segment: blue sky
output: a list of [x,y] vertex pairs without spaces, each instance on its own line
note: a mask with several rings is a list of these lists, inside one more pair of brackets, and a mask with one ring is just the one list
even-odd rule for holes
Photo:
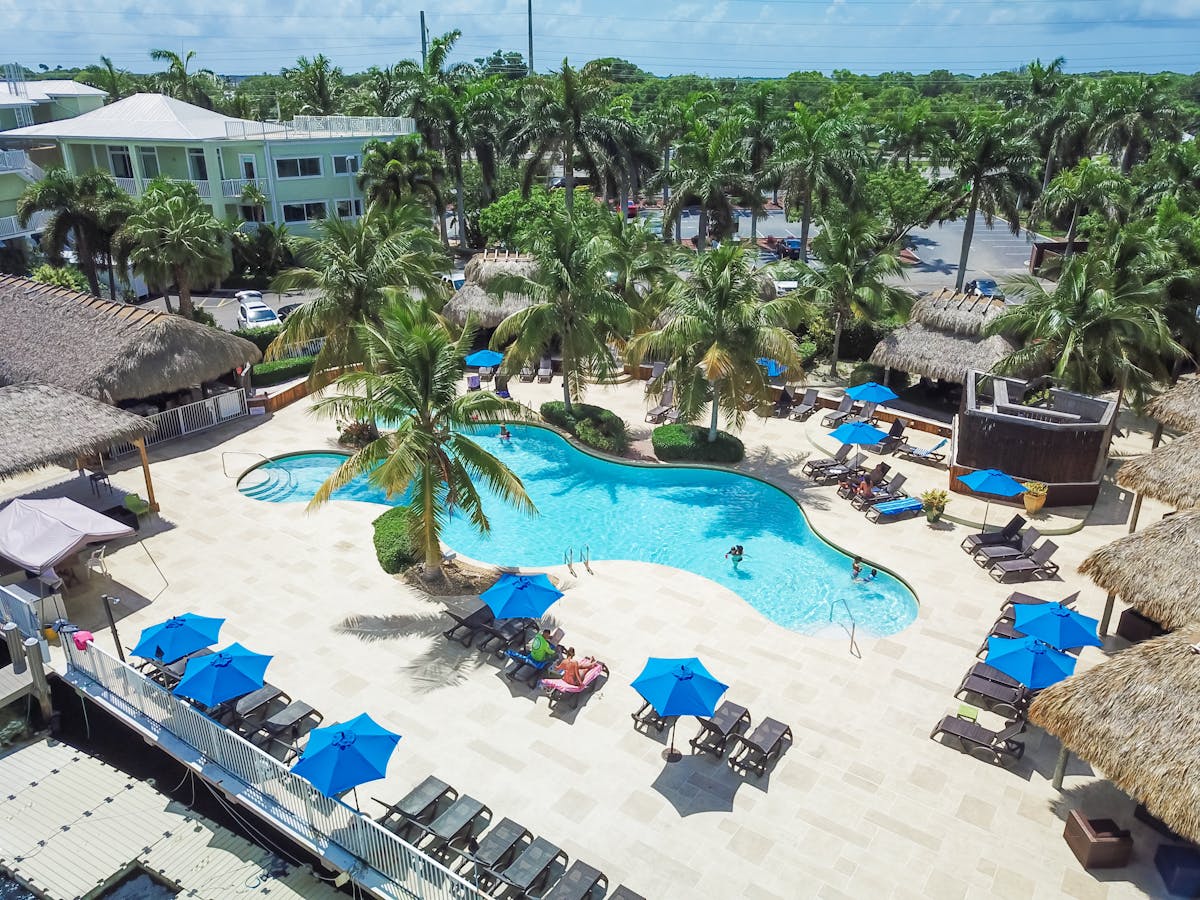
[[[720,0],[714,3],[661,0],[534,0],[535,66],[543,71],[567,56],[575,63],[600,56],[621,56],[653,72],[770,77],[800,70],[924,71],[938,67],[973,74],[1014,68],[1033,58],[1066,57],[1068,70],[1200,71],[1200,0],[854,0]],[[146,54],[153,47],[197,50],[199,64],[230,75],[275,71],[300,56],[323,52],[349,72],[419,54],[418,11],[424,6],[431,33],[462,29],[459,58],[470,59],[497,48],[525,50],[526,0],[300,0],[251,2],[155,0],[0,0],[0,61],[17,61],[31,67],[88,64],[104,53],[120,66],[143,72],[155,67]]]

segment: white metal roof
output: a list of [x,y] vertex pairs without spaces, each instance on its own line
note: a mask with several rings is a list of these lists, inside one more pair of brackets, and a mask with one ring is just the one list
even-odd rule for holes
[[8,82],[0,81],[0,107],[6,107],[46,103],[60,97],[81,96],[106,96],[107,92],[92,86],[69,80],[22,81],[16,93]]

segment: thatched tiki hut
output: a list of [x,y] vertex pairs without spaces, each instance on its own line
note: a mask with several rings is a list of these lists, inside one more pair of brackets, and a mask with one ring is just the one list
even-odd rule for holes
[[1193,377],[1181,380],[1178,384],[1147,403],[1145,409],[1146,414],[1163,425],[1181,432],[1200,430],[1200,377]]
[[1200,638],[1200,628],[1193,628],[1139,644],[1090,669],[1039,692],[1030,709],[1029,720],[1059,739],[1064,749],[1076,753],[1176,832],[1189,840],[1200,841],[1200,712],[1200,656],[1192,647]]
[[1123,464],[1117,472],[1116,480],[1119,485],[1139,494],[1151,497],[1177,509],[1182,510],[1200,506],[1200,479],[1194,476],[1200,463],[1200,432],[1193,432],[1165,444],[1145,455]]
[[537,264],[531,257],[494,251],[486,251],[471,258],[464,268],[465,284],[448,300],[442,314],[452,322],[462,326],[470,316],[480,328],[494,329],[507,317],[530,306],[532,300],[527,296],[509,292],[499,295],[488,289],[492,282],[500,276],[520,275],[529,278],[536,277]]

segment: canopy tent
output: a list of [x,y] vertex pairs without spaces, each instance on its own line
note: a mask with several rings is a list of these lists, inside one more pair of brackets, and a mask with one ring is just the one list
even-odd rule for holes
[[105,541],[134,534],[134,529],[67,498],[55,498],[44,500],[16,499],[0,510],[0,554],[28,571],[40,573],[67,558],[88,543]]

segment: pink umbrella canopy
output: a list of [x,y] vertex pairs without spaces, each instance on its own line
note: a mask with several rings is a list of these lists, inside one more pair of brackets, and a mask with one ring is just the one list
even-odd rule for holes
[[67,498],[54,498],[42,500],[16,499],[0,510],[0,554],[28,571],[39,573],[67,558],[89,543],[105,541],[134,534],[133,528]]

